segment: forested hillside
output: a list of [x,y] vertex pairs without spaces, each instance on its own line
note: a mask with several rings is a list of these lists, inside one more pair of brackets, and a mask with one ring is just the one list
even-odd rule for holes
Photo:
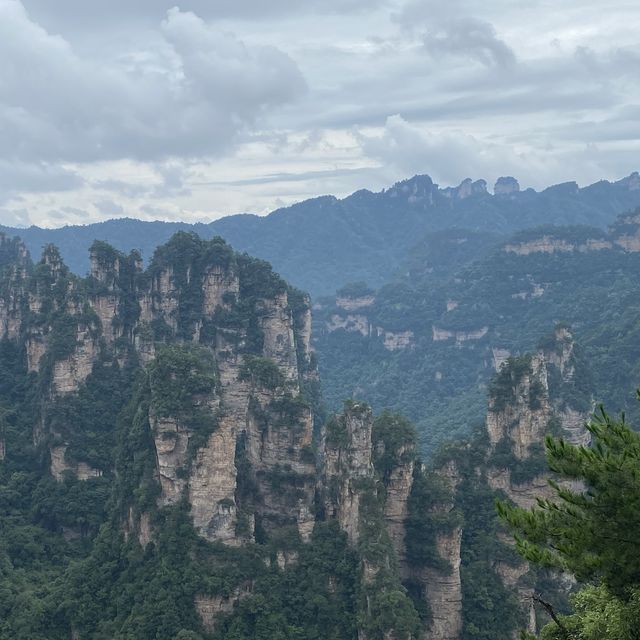
[[309,299],[277,276],[267,263],[234,252],[221,238],[205,242],[194,235],[178,234],[157,250],[147,271],[134,251],[128,256],[99,241],[91,247],[91,274],[82,280],[69,272],[55,247],[47,246],[40,261],[34,265],[20,241],[0,236],[0,579],[0,639],[25,640],[157,638],[161,640],[309,638],[357,638],[416,638],[439,628],[437,612],[446,595],[437,585],[449,573],[433,532],[450,495],[419,462],[414,429],[405,419],[385,412],[375,419],[366,403],[350,401],[325,424],[319,420],[318,381],[310,341]]
[[319,300],[314,309],[316,343],[326,402],[335,407],[346,392],[368,398],[374,408],[389,407],[405,413],[417,423],[423,448],[430,450],[445,439],[463,435],[482,418],[486,383],[507,357],[533,349],[540,337],[560,321],[571,327],[587,361],[598,361],[591,383],[598,399],[607,398],[612,411],[626,410],[635,416],[634,390],[638,378],[639,347],[640,217],[638,213],[621,216],[608,231],[585,227],[545,227],[519,232],[480,258],[469,261],[451,259],[434,265],[432,245],[438,243],[441,255],[455,256],[458,246],[485,247],[484,240],[471,232],[452,232],[434,237],[424,254],[415,251],[397,277],[375,292],[360,285],[343,288],[335,298]]
[[361,190],[344,199],[327,196],[309,200],[272,212],[269,216],[241,215],[229,216],[208,224],[191,225],[179,222],[146,222],[129,219],[112,220],[104,223],[51,229],[16,229],[0,228],[9,234],[20,235],[32,253],[37,256],[46,243],[55,243],[72,272],[83,276],[89,268],[88,250],[94,240],[103,240],[125,253],[136,248],[147,262],[156,248],[178,230],[193,231],[207,239],[221,235],[237,249],[271,262],[276,270],[296,286],[310,292],[313,297],[332,294],[339,287],[350,282],[364,281],[376,288],[385,283],[413,247],[429,232],[455,228],[488,233],[505,234],[543,224],[590,225],[605,228],[617,215],[640,205],[640,178],[635,173],[614,183],[602,181],[580,189],[574,182],[552,186],[540,192],[528,189],[522,191],[514,178],[501,178],[491,194],[484,180],[465,180],[456,188],[440,188],[427,176],[415,176],[379,193]]

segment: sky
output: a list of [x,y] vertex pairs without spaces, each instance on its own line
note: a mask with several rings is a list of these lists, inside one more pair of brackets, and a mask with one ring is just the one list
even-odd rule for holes
[[468,177],[486,179],[491,186],[498,176],[515,175],[523,187],[538,188],[573,179],[583,185],[602,179],[618,179],[640,168],[640,2],[617,0],[539,0],[183,0],[0,0],[0,223],[14,226],[82,224],[124,216],[145,219],[208,221],[237,212],[263,213],[322,193],[343,196],[362,188],[376,191],[415,174],[428,174],[442,186],[456,185]]

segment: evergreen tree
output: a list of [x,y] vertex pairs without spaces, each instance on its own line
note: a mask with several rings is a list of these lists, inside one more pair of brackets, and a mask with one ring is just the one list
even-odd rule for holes
[[640,435],[631,429],[623,417],[614,420],[601,407],[599,413],[587,427],[592,436],[592,447],[572,445],[562,440],[548,437],[546,441],[547,459],[550,469],[559,476],[558,481],[550,481],[555,495],[549,499],[539,499],[537,508],[526,510],[502,502],[498,504],[499,515],[513,528],[518,551],[532,563],[572,574],[583,586],[572,598],[574,612],[569,615],[558,615],[542,597],[537,597],[554,620],[542,630],[542,638],[576,640],[634,640],[640,637],[640,558],[637,532],[640,528]]

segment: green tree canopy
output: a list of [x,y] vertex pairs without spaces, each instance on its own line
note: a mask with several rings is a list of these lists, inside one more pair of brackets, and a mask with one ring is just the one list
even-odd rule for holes
[[640,542],[637,533],[640,529],[640,435],[631,429],[623,417],[614,420],[602,408],[587,427],[592,436],[592,445],[588,447],[572,445],[562,440],[548,437],[546,441],[547,459],[550,469],[559,476],[550,482],[555,494],[552,498],[538,500],[538,506],[528,511],[503,502],[498,503],[499,514],[514,530],[517,549],[529,562],[573,574],[583,586],[573,597],[574,612],[568,616],[555,615],[554,621],[543,630],[542,637],[572,640],[634,640],[640,637]]

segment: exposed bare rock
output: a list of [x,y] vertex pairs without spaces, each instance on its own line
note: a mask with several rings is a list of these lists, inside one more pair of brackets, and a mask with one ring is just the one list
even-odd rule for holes
[[98,317],[102,330],[102,334],[106,341],[110,344],[122,334],[121,330],[114,322],[118,315],[118,296],[111,294],[93,297],[90,304]]
[[490,487],[495,490],[502,490],[517,506],[528,509],[536,505],[536,497],[552,497],[553,493],[548,483],[548,475],[540,475],[521,484],[514,483],[511,479],[511,471],[508,469],[501,469],[489,468],[487,471],[487,481]]
[[429,568],[421,570],[420,574],[421,580],[426,586],[426,598],[432,613],[432,620],[427,627],[426,632],[428,637],[434,640],[459,640],[462,629],[462,591],[460,574],[462,529],[458,527],[451,532],[438,534],[436,540],[437,551],[441,558],[447,561],[450,567],[450,573],[444,572]]
[[264,343],[263,352],[264,356],[273,359],[287,379],[294,381],[298,380],[297,362],[293,319],[288,303],[288,298],[286,292],[276,296],[271,300],[263,300],[262,305],[262,328],[264,335]]
[[51,447],[50,452],[50,471],[52,476],[58,481],[62,481],[64,477],[64,473],[68,471],[72,472],[79,480],[88,480],[88,479],[102,476],[102,471],[91,467],[84,462],[72,463],[67,462],[66,455],[67,445],[59,445]]
[[432,329],[432,335],[433,341],[444,341],[454,338],[457,344],[461,344],[467,341],[479,340],[488,334],[489,328],[485,326],[469,331],[454,331],[443,329],[433,326]]
[[[425,630],[425,636],[434,640],[458,640],[462,630],[462,584],[460,576],[462,529],[459,525],[440,532],[436,535],[436,550],[441,559],[447,564],[449,570],[443,571],[433,567],[426,567],[414,570],[413,575],[422,585],[432,617]],[[460,479],[456,465],[451,461],[435,471],[451,493],[451,500],[435,506],[435,511],[449,512],[454,509],[453,499]]]
[[387,331],[379,327],[377,329],[378,335],[383,335],[384,339],[384,346],[387,350],[392,351],[402,350],[410,347],[413,343],[414,334],[413,331],[407,331],[397,332]]
[[326,322],[326,327],[329,332],[332,332],[341,329],[352,332],[358,332],[367,337],[371,334],[371,327],[368,319],[366,316],[359,314],[350,314],[344,317],[337,314],[333,314],[328,322]]
[[140,302],[141,310],[141,320],[146,321],[150,321],[156,319],[161,319],[175,332],[177,328],[177,318],[179,293],[174,286],[173,277],[173,268],[169,266],[159,271],[155,276],[152,281],[150,294],[142,297]]
[[[298,316],[296,319],[298,330],[296,343],[302,350],[302,352],[307,360],[308,361],[311,355],[312,318],[311,309],[308,305]],[[309,301],[307,298],[307,302],[309,305]]]
[[39,371],[40,361],[42,357],[45,353],[47,348],[45,337],[40,334],[31,334],[27,340],[26,344],[27,366],[29,372]]
[[578,411],[573,408],[566,406],[559,414],[562,430],[562,434],[565,440],[572,444],[580,446],[587,446],[591,441],[591,435],[585,427],[588,417],[587,413]]
[[230,298],[235,299],[239,292],[239,279],[237,274],[231,269],[226,269],[219,265],[214,265],[209,269],[205,275],[203,285],[203,311],[206,316],[211,316],[218,307],[229,307]]
[[432,329],[432,336],[434,342],[439,341],[443,341],[448,340],[455,337],[455,332],[443,329],[433,326]]
[[487,184],[485,180],[481,179],[474,181],[470,178],[466,178],[456,187],[449,187],[439,190],[441,194],[448,198],[454,199],[463,200],[473,195],[487,194]]
[[235,466],[236,434],[236,422],[231,418],[224,416],[220,420],[217,428],[211,435],[206,446],[197,452],[189,482],[189,500],[191,504],[194,525],[201,535],[210,540],[218,540],[233,546],[242,542],[237,539],[235,529],[237,516],[235,498],[237,470]]
[[375,297],[372,295],[368,295],[353,297],[346,296],[337,296],[336,301],[336,306],[347,311],[353,311],[372,306],[375,301]]
[[[510,393],[508,398],[494,396],[490,398],[486,424],[490,442],[493,448],[506,437],[511,442],[514,455],[521,460],[528,456],[531,445],[542,442],[547,429],[551,413],[548,395],[547,373],[544,360],[540,355],[531,357],[530,364],[520,378],[511,378],[511,383],[507,383],[503,393]],[[502,377],[506,379],[511,375],[511,370]]]
[[186,463],[189,435],[188,429],[172,417],[166,417],[160,418],[152,414],[150,420],[156,451],[157,464],[161,489],[159,501],[162,506],[178,503],[183,496],[187,483],[187,479],[182,472]]
[[520,190],[520,186],[518,182],[515,178],[509,176],[507,177],[499,177],[496,182],[494,188],[494,195],[508,195],[514,193],[518,193]]
[[508,359],[512,355],[508,349],[494,347],[491,351],[492,351],[492,358],[493,366],[495,371],[499,371],[501,367]]
[[230,596],[210,596],[198,593],[195,597],[195,608],[205,630],[209,633],[213,633],[220,618],[233,612],[234,608],[240,600],[251,595],[253,591],[253,585],[250,581],[236,588]]
[[374,471],[372,463],[372,423],[373,419],[371,409],[366,405],[353,403],[346,406],[344,413],[333,418],[326,428],[323,439],[324,483],[329,489],[325,507],[328,515],[336,519],[351,543],[356,543],[359,537],[361,490],[361,480],[372,480]]
[[385,481],[386,496],[384,506],[384,518],[389,536],[404,577],[407,575],[405,556],[406,552],[405,543],[405,523],[408,513],[408,501],[412,485],[415,460],[415,445],[401,447],[396,454],[398,460],[403,461],[392,469],[388,477]]
[[582,252],[598,251],[606,249],[610,249],[614,246],[611,241],[603,239],[588,239],[581,243],[574,243],[547,235],[541,237],[527,242],[513,243],[507,244],[502,248],[505,252],[523,256],[529,255],[535,253],[564,253],[577,251]]
[[85,381],[91,372],[99,354],[99,347],[96,337],[88,326],[79,325],[76,337],[76,347],[71,355],[61,360],[56,361],[53,368],[52,381],[52,389],[55,394],[62,395],[77,391],[81,383]]

